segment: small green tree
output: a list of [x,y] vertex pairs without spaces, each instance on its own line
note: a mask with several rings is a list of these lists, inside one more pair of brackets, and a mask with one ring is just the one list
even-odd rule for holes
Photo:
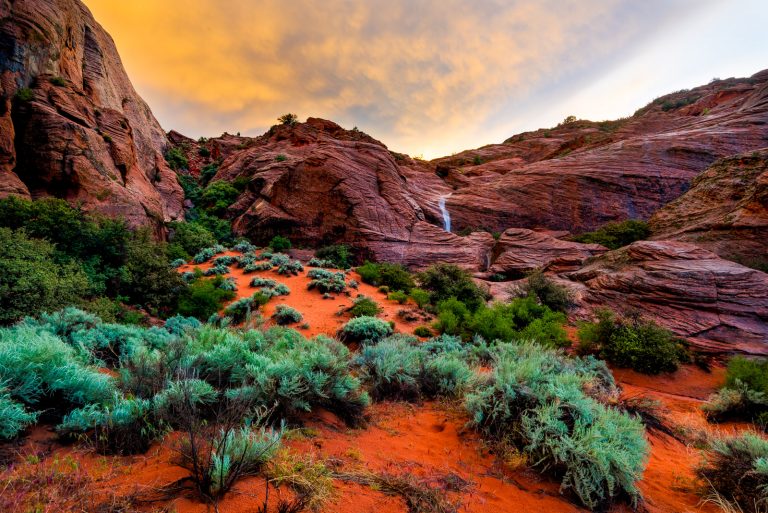
[[277,118],[279,122],[284,125],[292,126],[298,123],[298,115],[291,113],[287,113]]

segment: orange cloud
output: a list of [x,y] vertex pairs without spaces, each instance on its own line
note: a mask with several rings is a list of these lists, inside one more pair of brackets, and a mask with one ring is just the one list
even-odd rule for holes
[[476,129],[503,114],[513,118],[518,108],[537,88],[550,88],[565,80],[578,80],[586,69],[597,70],[646,37],[675,10],[662,1],[643,2],[607,0],[596,3],[573,0],[522,2],[499,0],[442,0],[438,3],[418,0],[361,1],[341,0],[309,1],[134,0],[127,2],[84,0],[96,17],[114,37],[130,76],[165,128],[174,128],[192,136],[215,135],[224,131],[260,134],[283,112],[326,117],[349,127],[355,125],[400,151],[435,156],[491,140]]

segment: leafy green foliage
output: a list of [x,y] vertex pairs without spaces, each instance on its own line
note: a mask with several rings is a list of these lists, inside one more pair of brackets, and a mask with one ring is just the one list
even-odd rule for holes
[[22,431],[37,421],[38,414],[27,411],[23,405],[13,399],[7,391],[3,389],[0,392],[0,440],[9,440],[14,438]]
[[277,305],[275,308],[275,312],[273,316],[278,325],[284,325],[296,323],[300,322],[303,318],[302,314],[298,311],[290,306],[284,305]]
[[387,286],[390,290],[397,291],[408,291],[415,287],[413,278],[406,268],[398,264],[382,263],[373,263],[367,260],[363,265],[357,268],[363,282],[376,286]]
[[375,343],[379,340],[392,334],[393,330],[389,323],[378,318],[367,316],[360,316],[352,319],[341,329],[340,333],[343,340],[351,342]]
[[432,330],[427,326],[419,326],[414,329],[414,334],[415,336],[424,338],[427,337],[431,337],[433,334]]
[[171,147],[164,155],[167,162],[171,169],[176,170],[188,169],[189,165],[188,159],[184,153],[181,148],[175,147]]
[[488,300],[489,294],[480,288],[472,279],[468,272],[452,264],[437,264],[430,267],[418,276],[421,287],[430,292],[430,302],[435,304],[453,297],[465,304],[472,311],[476,310]]
[[423,308],[428,305],[430,301],[430,297],[429,293],[425,290],[418,288],[414,288],[410,290],[409,297],[417,304],[419,308]]
[[314,257],[306,264],[310,267],[326,268],[328,269],[337,267],[333,261],[329,260],[324,260]]
[[179,299],[177,311],[180,315],[192,317],[202,320],[206,320],[218,311],[223,303],[234,298],[235,296],[234,292],[222,289],[221,286],[224,280],[221,276],[210,279],[198,279],[191,283],[188,288],[184,291]]
[[297,275],[304,270],[303,266],[300,261],[296,260],[290,260],[278,266],[276,270],[277,273],[283,275],[290,275],[299,276]]
[[398,302],[400,304],[404,304],[406,303],[408,299],[408,295],[404,292],[400,290],[393,292],[387,295],[389,300]]
[[625,494],[636,502],[640,495],[635,483],[641,476],[648,454],[648,447],[641,422],[637,419],[601,403],[597,395],[587,396],[585,390],[595,394],[617,395],[610,373],[604,365],[592,359],[572,359],[534,344],[507,344],[497,347],[494,372],[485,384],[467,396],[466,403],[473,425],[489,438],[523,447],[542,468],[555,467],[561,477],[561,491],[571,491],[587,508],[596,509]]
[[352,250],[348,245],[332,245],[330,246],[325,246],[316,250],[315,255],[318,259],[333,262],[335,268],[346,269],[351,267],[355,260]]
[[768,499],[768,441],[754,433],[746,432],[740,435],[713,441],[711,455],[706,464],[698,470],[698,474],[707,481],[716,493],[739,506],[731,510],[755,513],[759,513]]
[[23,231],[0,228],[0,324],[8,324],[18,320],[25,315],[34,314],[44,311],[57,309],[67,305],[80,302],[84,293],[88,288],[88,280],[81,267],[73,262],[61,264],[56,262],[54,246],[46,241],[30,239]]
[[220,215],[224,213],[230,205],[234,203],[241,192],[231,183],[223,180],[218,180],[211,183],[203,190],[201,198],[203,205],[207,211],[215,215]]
[[352,317],[362,317],[360,316],[374,317],[379,314],[381,310],[378,304],[372,299],[366,296],[360,295],[353,301],[353,305],[348,310]]
[[709,420],[720,421],[732,419],[741,419],[756,422],[764,429],[768,426],[767,418],[768,414],[768,359],[750,359],[740,356],[736,356],[729,361],[724,385],[717,393],[710,397],[708,402],[702,407]]
[[238,299],[227,306],[224,312],[227,316],[231,317],[235,323],[239,323],[245,321],[250,315],[258,310],[259,303],[254,301],[253,296]]
[[279,122],[284,125],[292,126],[298,123],[298,118],[296,114],[291,113],[287,113],[277,118]]
[[307,275],[311,280],[308,285],[308,290],[316,289],[323,293],[328,293],[332,292],[337,293],[343,292],[346,288],[345,276],[343,272],[334,272],[325,270],[323,269],[315,268],[308,271]]
[[213,234],[207,229],[201,225],[196,223],[177,222],[170,224],[171,233],[170,240],[170,247],[175,247],[179,249],[183,252],[179,257],[189,261],[191,255],[195,255],[203,249],[210,247],[215,245],[217,241]]
[[272,238],[268,246],[275,252],[284,252],[290,250],[292,246],[290,240],[285,237],[279,235]]
[[627,221],[607,223],[596,231],[584,233],[573,237],[573,241],[584,243],[600,244],[610,249],[616,249],[630,244],[636,241],[646,239],[650,234],[650,230],[646,222],[638,220],[627,220]]
[[530,274],[522,288],[522,296],[526,296],[533,295],[542,304],[554,311],[561,312],[566,312],[572,306],[573,302],[572,294],[564,287],[556,283],[550,278],[546,276],[539,270]]
[[639,372],[650,374],[675,371],[680,363],[688,360],[688,353],[684,342],[667,329],[661,327],[654,322],[636,317],[620,318],[608,310],[598,311],[598,323],[583,323],[578,332],[581,350],[586,352],[598,351],[601,358],[621,367],[631,368]]

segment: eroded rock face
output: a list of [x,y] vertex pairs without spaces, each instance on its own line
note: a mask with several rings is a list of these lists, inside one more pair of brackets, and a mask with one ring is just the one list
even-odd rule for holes
[[132,226],[149,225],[159,229],[162,222],[182,216],[183,193],[162,155],[168,140],[148,107],[134,90],[123,68],[113,41],[79,0],[18,0],[0,3],[0,160],[0,195],[17,194],[30,197],[54,196],[81,203],[84,209],[125,218]]
[[504,274],[510,277],[517,277],[538,269],[551,272],[558,273],[577,270],[588,258],[605,253],[608,249],[598,244],[584,244],[558,239],[548,233],[518,228],[505,230],[494,249],[495,258],[490,268],[490,272]]
[[427,217],[415,198],[407,175],[402,173],[395,157],[384,145],[359,131],[346,130],[329,121],[311,118],[305,123],[275,126],[264,136],[246,141],[242,150],[232,154],[224,160],[213,180],[248,180],[247,188],[230,210],[235,232],[263,242],[277,234],[288,235],[295,244],[314,246],[344,242],[354,244],[367,256],[384,261],[399,262],[418,269],[437,261],[451,262],[476,271],[487,265],[494,239],[488,234],[477,234],[467,237],[460,237],[428,222]]
[[608,307],[615,309],[637,309],[678,334],[687,338],[699,348],[703,350],[768,354],[768,275],[724,259],[693,244],[674,241],[640,241],[618,250],[609,252],[591,262],[580,270],[567,274],[570,279],[584,284],[586,288],[581,295],[581,303],[591,308]]
[[499,232],[511,227],[558,229],[576,233],[594,229],[609,221],[648,218],[657,210],[687,191],[693,178],[706,169],[717,159],[764,147],[768,136],[768,72],[761,72],[748,79],[725,80],[663,97],[642,109],[633,117],[613,122],[576,121],[551,129],[521,134],[504,142],[433,161],[456,189],[448,200],[455,230],[480,227]]
[[736,260],[747,265],[758,267],[768,266],[768,149],[763,149],[718,161],[693,180],[691,189],[681,197],[667,205],[652,216],[649,222],[654,239],[672,239],[694,243],[715,253],[724,258]]

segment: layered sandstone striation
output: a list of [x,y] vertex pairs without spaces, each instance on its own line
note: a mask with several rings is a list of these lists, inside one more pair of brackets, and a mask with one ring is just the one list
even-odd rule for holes
[[183,193],[173,172],[166,163],[162,153],[168,143],[164,132],[145,103],[135,91],[124,70],[112,39],[93,18],[85,6],[77,0],[19,0],[0,4],[0,195],[16,194],[33,198],[53,196],[82,204],[84,209],[126,219],[132,226],[149,225],[160,230],[163,222],[182,216]]

